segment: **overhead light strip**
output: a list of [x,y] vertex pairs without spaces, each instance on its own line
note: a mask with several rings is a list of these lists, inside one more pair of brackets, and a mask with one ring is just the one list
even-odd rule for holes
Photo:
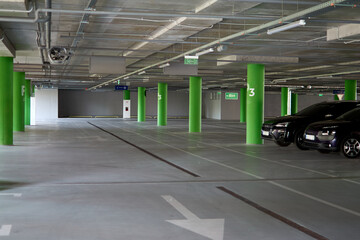
[[291,29],[302,26],[304,26],[306,25],[306,21],[302,19],[303,20],[301,20],[284,25],[279,27],[268,30],[267,33],[269,35]]

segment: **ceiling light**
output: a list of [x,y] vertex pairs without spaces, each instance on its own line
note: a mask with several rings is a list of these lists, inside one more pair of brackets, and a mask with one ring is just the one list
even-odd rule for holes
[[129,76],[125,77],[122,79],[126,80],[129,79]]
[[217,49],[217,53],[218,52],[226,51],[228,47],[225,45],[221,45],[216,48]]
[[195,13],[197,13],[212,5],[218,1],[219,0],[209,0],[207,1],[203,4],[195,8]]
[[205,55],[205,54],[214,52],[214,49],[212,48],[208,48],[210,49],[207,49],[203,51],[199,52],[194,55],[199,56]]
[[142,71],[138,73],[138,75],[142,75],[146,73],[146,71]]
[[302,19],[303,20],[301,20],[284,25],[279,27],[268,30],[267,33],[268,35],[272,35],[272,34],[287,30],[301,26],[305,26],[306,25],[306,21]]
[[161,65],[160,64],[159,68],[163,68],[171,66],[170,65],[170,63],[166,63]]

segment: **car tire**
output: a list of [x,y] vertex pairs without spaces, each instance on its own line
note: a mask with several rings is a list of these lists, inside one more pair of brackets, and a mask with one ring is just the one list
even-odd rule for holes
[[294,141],[297,147],[301,150],[309,150],[309,148],[308,148],[303,145],[304,138],[303,134],[304,136],[304,130],[306,129],[301,129],[296,132],[294,137]]
[[348,136],[346,137],[345,137],[341,143],[341,151],[345,157],[350,158],[355,158],[359,156],[360,154],[360,138],[358,137]]
[[323,154],[328,154],[332,151],[328,150],[322,149],[318,149],[317,151]]
[[288,146],[292,143],[291,142],[281,141],[282,140],[278,140],[274,142],[279,146],[284,147],[286,147]]

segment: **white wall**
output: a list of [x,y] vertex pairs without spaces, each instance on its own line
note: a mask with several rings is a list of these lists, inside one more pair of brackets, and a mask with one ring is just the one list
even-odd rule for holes
[[57,119],[58,117],[58,90],[56,89],[35,89],[35,93],[36,117],[36,121],[46,120],[53,119]]

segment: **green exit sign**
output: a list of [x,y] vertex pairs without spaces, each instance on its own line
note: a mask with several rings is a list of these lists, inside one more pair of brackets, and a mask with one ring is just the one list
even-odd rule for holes
[[228,100],[238,100],[238,93],[227,93],[229,92],[225,93],[225,99]]
[[185,56],[184,59],[184,64],[189,65],[198,65],[198,56]]

